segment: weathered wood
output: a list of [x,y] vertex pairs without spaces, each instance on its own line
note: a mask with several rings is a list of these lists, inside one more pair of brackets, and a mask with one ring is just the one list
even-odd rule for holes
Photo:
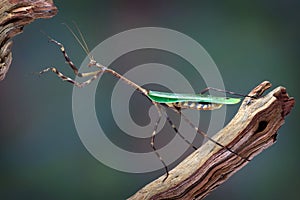
[[12,42],[10,39],[16,35],[22,32],[24,26],[39,18],[51,18],[57,13],[57,9],[54,4],[52,0],[0,0],[0,80],[3,80],[10,66],[12,59],[11,46],[12,48]]
[[[249,162],[242,158],[231,153],[225,149],[208,141],[171,171],[169,176],[165,182],[162,182],[164,176],[161,177],[147,185],[130,198],[130,200],[153,199],[202,199],[215,189],[232,175],[239,170]],[[216,134],[213,138],[222,144],[230,148],[236,152],[241,156],[250,160],[265,149],[272,145],[276,140],[277,131],[283,125],[285,116],[290,112],[295,102],[295,99],[289,97],[284,87],[278,87],[265,96],[255,99],[246,98],[243,102],[238,112],[228,125]],[[272,86],[269,82],[265,81],[252,90],[249,95],[255,95],[260,96],[267,89]]]

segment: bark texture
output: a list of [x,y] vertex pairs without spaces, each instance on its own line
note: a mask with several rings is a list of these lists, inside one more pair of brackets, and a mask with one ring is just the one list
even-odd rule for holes
[[[168,178],[163,183],[164,176],[161,177],[147,185],[130,198],[130,200],[167,199],[202,199],[207,195],[248,163],[258,154],[275,143],[278,129],[283,125],[285,117],[291,110],[295,102],[294,98],[289,97],[284,87],[278,87],[265,96],[260,97],[265,90],[272,86],[268,81],[264,81],[249,93],[250,96],[255,95],[259,97],[258,99],[245,98],[238,112],[228,125],[218,132],[213,138],[222,144],[237,152],[240,156],[234,154],[225,149],[220,147],[209,141],[203,145],[172,170]],[[249,161],[240,157],[249,158]]]
[[57,13],[57,9],[54,4],[52,0],[0,0],[0,81],[4,79],[6,74],[7,73],[12,61],[12,55],[11,50],[12,46],[12,42],[10,39],[16,35],[22,32],[24,26],[32,22],[36,19],[41,18],[51,18]]

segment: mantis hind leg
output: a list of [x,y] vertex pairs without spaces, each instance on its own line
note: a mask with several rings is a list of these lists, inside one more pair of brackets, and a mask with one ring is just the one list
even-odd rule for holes
[[165,113],[165,116],[168,122],[173,129],[176,134],[178,134],[179,137],[183,140],[191,147],[195,150],[197,150],[197,147],[196,147],[183,136],[178,130],[176,126],[168,115],[169,114]]
[[[169,171],[167,166],[163,159],[158,152],[155,146],[155,137],[157,133],[158,126],[160,122],[163,115],[163,111],[159,104],[153,102],[158,112],[159,116],[155,124],[151,139],[151,146],[156,155],[160,160],[164,167],[166,172],[166,176],[163,180],[163,182],[167,179],[169,175]],[[195,150],[197,149],[194,145],[185,138],[178,130],[176,126],[166,112],[164,112],[164,116],[165,116],[168,122],[171,126],[177,135],[182,139],[191,147]]]
[[173,108],[172,109],[173,111],[181,115],[186,123],[191,127],[195,129],[196,132],[200,134],[205,138],[210,141],[223,148],[235,155],[247,161],[251,161],[249,159],[244,157],[240,155],[236,152],[234,151],[230,148],[213,139],[206,134],[206,133],[202,131],[189,120],[179,109]]
[[241,94],[234,92],[226,90],[224,90],[216,88],[210,87],[208,87],[204,89],[199,93],[202,94],[203,94],[209,91],[210,90],[211,90],[215,91],[229,94],[243,97],[248,97],[255,98],[255,97],[242,94]]
[[166,172],[166,176],[163,180],[163,182],[168,178],[169,174],[169,172],[168,168],[166,164],[158,152],[154,144],[155,137],[157,133],[157,129],[162,117],[162,111],[160,107],[159,108],[159,104],[153,102],[153,103],[155,106],[158,112],[159,116],[155,124],[154,129],[152,133],[151,140],[151,146],[156,155],[160,160],[164,167]]

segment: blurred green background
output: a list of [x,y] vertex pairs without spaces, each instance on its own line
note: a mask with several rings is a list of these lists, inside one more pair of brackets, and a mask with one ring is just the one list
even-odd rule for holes
[[[61,23],[71,24],[73,20],[78,24],[91,48],[112,35],[133,28],[149,26],[173,29],[190,36],[202,45],[210,54],[219,68],[227,89],[245,94],[263,80],[269,80],[276,86],[281,85],[286,87],[289,95],[299,99],[299,87],[300,25],[300,1],[195,1],[184,3],[177,1],[98,1],[94,0],[78,1],[65,0],[55,2],[60,12],[53,19],[37,21],[24,28],[24,33],[14,38],[13,54],[14,60],[6,79],[0,83],[1,98],[0,109],[0,199],[125,199],[147,183],[163,174],[164,170],[145,174],[130,174],[116,171],[105,166],[92,157],[82,144],[77,134],[72,117],[72,86],[59,80],[51,73],[40,78],[32,73],[48,66],[56,66],[71,75],[71,71],[64,65],[64,61],[57,47],[48,43],[41,30],[65,44],[74,63],[79,65],[86,56],[70,33]],[[296,106],[287,118],[286,122],[280,130],[277,143],[262,153],[220,187],[209,195],[206,199],[296,199],[300,197],[299,149],[299,112]],[[229,107],[228,122],[238,107]],[[111,130],[115,130],[115,124],[111,123]],[[199,84],[199,90],[205,86]],[[126,145],[127,141],[118,141]]]

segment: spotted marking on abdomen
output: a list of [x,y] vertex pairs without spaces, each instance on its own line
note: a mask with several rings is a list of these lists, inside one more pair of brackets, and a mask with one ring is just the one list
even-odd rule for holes
[[219,109],[223,104],[208,103],[190,102],[177,102],[175,103],[168,103],[166,104],[170,107],[175,107],[183,109],[188,109],[205,110],[210,110]]

